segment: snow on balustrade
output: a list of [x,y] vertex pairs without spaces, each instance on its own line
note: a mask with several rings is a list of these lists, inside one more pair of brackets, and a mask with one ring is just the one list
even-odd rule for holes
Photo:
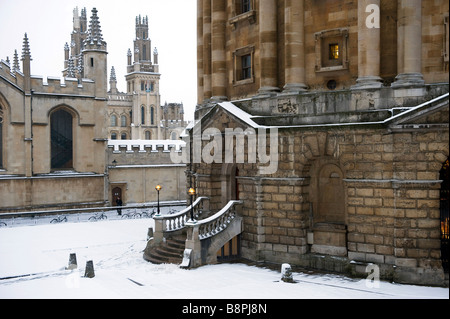
[[219,233],[225,229],[231,222],[236,216],[235,205],[242,204],[242,201],[236,200],[232,200],[227,203],[227,205],[214,215],[210,217],[200,221],[196,224],[199,226],[199,239],[202,240],[213,236]]
[[163,227],[163,232],[170,232],[178,230],[184,228],[185,224],[190,216],[191,209],[192,207],[197,214],[201,214],[203,208],[202,201],[208,198],[205,197],[198,197],[192,205],[187,207],[179,212],[172,214],[166,215],[154,216],[155,221],[162,221]]
[[177,152],[178,152],[187,145],[185,142],[180,140],[108,140],[108,147],[113,148],[113,153],[120,153],[122,152],[121,148],[126,149],[126,152],[134,152],[134,149],[138,149],[140,153],[141,152],[147,152],[147,148],[152,152],[158,152],[162,149],[163,152],[170,152],[173,147]]

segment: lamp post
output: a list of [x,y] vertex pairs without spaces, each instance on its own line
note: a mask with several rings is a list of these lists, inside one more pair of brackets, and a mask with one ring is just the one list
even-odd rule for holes
[[157,192],[157,215],[160,215],[160,206],[159,197],[159,193],[162,188],[159,184],[155,187],[155,188]]
[[196,193],[194,188],[191,187],[188,191],[189,196],[190,194],[191,208],[191,213],[190,211],[191,217],[191,221],[194,222],[193,209],[193,197],[195,194]]

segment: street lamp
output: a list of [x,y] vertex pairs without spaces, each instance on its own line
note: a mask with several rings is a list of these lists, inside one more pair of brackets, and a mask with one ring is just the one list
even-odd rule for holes
[[159,184],[155,187],[155,188],[157,192],[157,215],[160,215],[160,206],[159,197],[159,193],[162,188]]
[[193,210],[193,197],[195,194],[196,193],[194,188],[191,187],[188,191],[189,196],[190,194],[191,204],[191,219],[192,223],[194,221]]

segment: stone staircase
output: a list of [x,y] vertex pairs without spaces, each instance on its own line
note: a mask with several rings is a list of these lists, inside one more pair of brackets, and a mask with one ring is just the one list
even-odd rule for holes
[[180,235],[166,240],[159,245],[155,246],[149,248],[144,255],[144,259],[152,263],[157,264],[171,263],[172,264],[181,264],[185,247],[185,243],[186,237]]

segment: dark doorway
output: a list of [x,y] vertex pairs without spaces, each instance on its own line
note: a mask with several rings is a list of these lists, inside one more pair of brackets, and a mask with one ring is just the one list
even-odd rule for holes
[[112,204],[113,206],[117,206],[117,199],[120,198],[123,202],[122,193],[122,189],[119,187],[114,187],[112,191]]
[[441,256],[443,268],[445,272],[449,273],[449,211],[450,189],[450,181],[449,177],[450,173],[449,162],[449,157],[444,164],[440,172],[440,180],[442,180],[440,195],[440,213],[441,247]]
[[51,115],[51,169],[69,169],[73,168],[73,119],[71,114],[64,110],[58,110]]
[[217,253],[217,261],[220,262],[224,262],[239,259],[240,255],[240,235],[238,235],[232,239],[223,246]]

